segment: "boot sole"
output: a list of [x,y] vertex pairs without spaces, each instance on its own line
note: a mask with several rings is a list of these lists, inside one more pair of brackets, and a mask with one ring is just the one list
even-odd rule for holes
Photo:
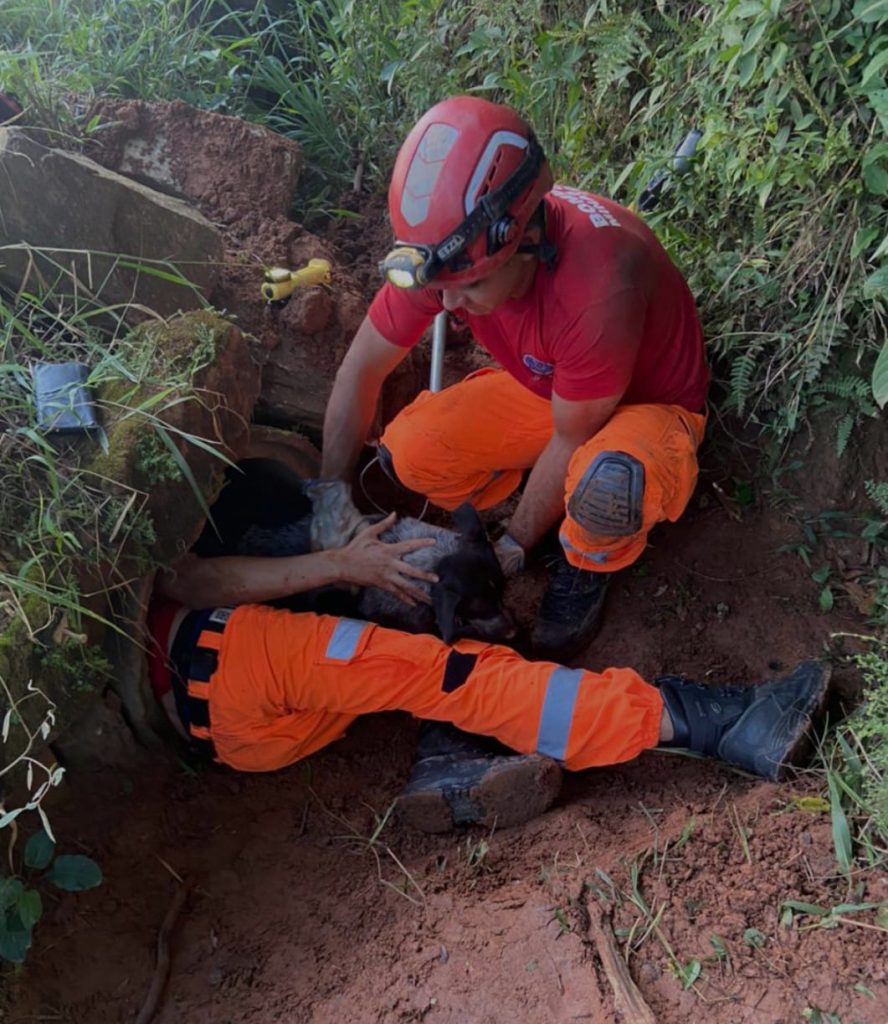
[[523,824],[547,810],[560,793],[562,771],[555,761],[540,756],[511,757],[503,765],[492,765],[475,784],[464,790],[448,792],[442,788],[423,790],[402,795],[398,801],[399,817],[418,830],[430,833],[448,832],[461,825],[478,825],[488,828],[509,828]]
[[787,679],[775,680],[774,685],[786,683],[796,675],[813,672],[817,673],[816,688],[812,687],[806,695],[804,706],[793,709],[795,716],[793,723],[794,733],[787,737],[782,756],[778,762],[775,758],[769,758],[762,763],[758,770],[762,776],[774,782],[784,782],[792,773],[793,769],[808,761],[814,749],[814,740],[811,734],[813,724],[820,716],[826,706],[832,672],[832,667],[818,662],[802,662]]
[[801,710],[798,731],[786,754],[775,770],[774,781],[783,782],[791,775],[794,769],[808,762],[816,746],[812,733],[812,726],[823,716],[828,696],[832,667],[827,664],[818,664],[821,674],[819,691],[812,693],[809,705]]

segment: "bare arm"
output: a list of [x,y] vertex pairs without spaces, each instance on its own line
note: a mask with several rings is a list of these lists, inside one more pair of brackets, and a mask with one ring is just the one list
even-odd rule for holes
[[588,401],[568,401],[553,394],[552,402],[554,434],[533,468],[521,499],[508,527],[508,533],[526,551],[530,550],[542,536],[564,513],[565,481],[570,460],[576,449],[600,430],[610,417],[620,400],[620,395]]
[[366,316],[337,372],[324,418],[321,474],[324,479],[350,479],[373,420],[383,382],[395,368],[409,354],[409,349],[389,342],[375,328]]
[[429,538],[390,544],[380,541],[379,535],[394,524],[394,514],[383,521],[361,531],[346,547],[309,554],[281,557],[225,556],[204,559],[190,553],[179,560],[171,570],[159,574],[155,589],[157,593],[189,608],[206,608],[268,601],[332,584],[374,585],[390,591],[409,604],[430,601],[425,591],[411,583],[412,578],[436,583],[437,577],[404,561],[402,555],[436,543]]

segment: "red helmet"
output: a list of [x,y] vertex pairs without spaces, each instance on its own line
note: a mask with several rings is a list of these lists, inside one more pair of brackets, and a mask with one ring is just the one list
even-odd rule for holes
[[457,95],[432,107],[413,128],[398,153],[389,190],[389,211],[397,246],[380,266],[386,278],[400,287],[424,286],[432,280],[443,283],[469,283],[492,273],[516,251],[530,217],[553,182],[549,166],[530,128],[513,109],[473,97]]

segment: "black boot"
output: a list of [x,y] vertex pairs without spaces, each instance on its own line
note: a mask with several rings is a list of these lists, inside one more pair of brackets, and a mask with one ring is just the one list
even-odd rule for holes
[[501,754],[496,752],[494,743],[462,732],[445,723],[425,723],[417,751],[417,759],[409,780],[398,801],[399,813],[413,827],[426,832],[444,832],[461,825],[482,825],[488,828],[504,828],[522,824],[546,810],[558,795],[561,783],[561,770],[554,760],[538,755]]
[[533,630],[532,647],[535,658],[563,662],[568,661],[585,649],[595,636],[602,621],[605,598],[612,573],[595,572],[576,568],[569,563],[561,550],[552,569],[548,587],[543,597]]
[[831,668],[819,661],[802,662],[788,677],[749,687],[712,687],[671,676],[654,680],[662,694],[676,734],[668,746],[682,747],[729,762],[772,781],[782,781],[790,766],[802,759],[809,749],[812,719],[822,708],[826,697]]

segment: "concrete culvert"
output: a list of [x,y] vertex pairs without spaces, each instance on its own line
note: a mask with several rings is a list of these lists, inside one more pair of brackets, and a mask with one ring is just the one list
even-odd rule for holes
[[[235,553],[244,534],[252,526],[278,527],[310,511],[310,504],[302,493],[302,482],[319,474],[320,456],[313,444],[299,434],[256,425],[252,429],[233,466],[226,468],[224,483],[211,507],[212,523],[206,522],[191,550],[204,557]],[[150,686],[147,654],[150,643],[146,622],[155,573],[140,578],[130,591],[118,593],[114,602],[113,620],[121,631],[106,630],[102,643],[103,652],[111,665],[111,687],[114,693],[113,709],[120,711],[141,745],[156,752],[171,735],[168,722],[155,700]],[[90,709],[53,744],[60,762],[70,768],[106,763],[110,754],[107,739],[110,719],[107,702],[98,711]],[[142,756],[138,745],[121,741],[114,747],[114,758],[117,763]]]

